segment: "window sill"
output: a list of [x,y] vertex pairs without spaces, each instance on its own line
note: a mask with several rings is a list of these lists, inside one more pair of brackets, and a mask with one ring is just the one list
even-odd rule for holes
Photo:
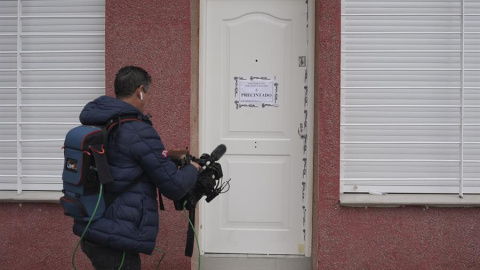
[[63,193],[59,191],[25,191],[20,194],[17,194],[17,191],[0,191],[0,202],[40,202],[55,203],[59,203],[59,200]]
[[[454,194],[393,194],[381,195],[359,194],[340,194],[340,205],[347,207],[398,207],[410,205],[440,207],[480,207],[480,195],[465,195],[461,198]],[[0,202],[36,202],[59,203],[60,196],[63,196],[62,192],[58,191],[25,191],[18,195],[16,191],[0,191]]]
[[465,195],[462,199],[456,194],[391,194],[381,195],[359,194],[340,194],[340,205],[348,207],[390,207],[413,206],[447,207],[480,207],[480,195]]

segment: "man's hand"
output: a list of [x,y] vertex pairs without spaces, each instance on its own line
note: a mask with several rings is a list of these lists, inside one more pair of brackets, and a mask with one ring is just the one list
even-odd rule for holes
[[191,161],[190,164],[194,166],[197,170],[197,171],[201,171],[202,168],[201,167],[198,163]]

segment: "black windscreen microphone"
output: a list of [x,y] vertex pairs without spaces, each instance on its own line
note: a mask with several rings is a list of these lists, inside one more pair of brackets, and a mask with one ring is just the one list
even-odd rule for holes
[[212,151],[211,156],[212,161],[214,162],[218,160],[225,154],[226,150],[226,146],[224,144],[220,144]]

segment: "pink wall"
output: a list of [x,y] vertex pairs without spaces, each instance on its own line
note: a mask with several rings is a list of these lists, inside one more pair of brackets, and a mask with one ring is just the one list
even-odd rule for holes
[[106,0],[106,85],[108,94],[113,95],[113,83],[116,72],[124,65],[139,65],[148,71],[152,77],[151,93],[154,97],[151,100],[148,111],[153,115],[154,126],[158,131],[165,145],[170,148],[184,148],[189,145],[190,137],[190,79],[191,45],[190,0],[165,1],[151,0],[141,0],[137,1],[125,0]]
[[[152,84],[149,91],[150,102],[146,111],[152,114],[154,126],[159,133],[165,146],[170,149],[190,147],[190,106],[191,88],[190,84],[191,76],[191,43],[190,0],[165,1],[151,0],[132,1],[128,0],[106,0],[106,82],[107,94],[113,95],[113,80],[118,69],[125,65],[135,65],[140,66],[147,70],[152,77]],[[185,241],[188,222],[182,212],[175,210],[171,201],[164,199],[167,210],[160,212],[160,231],[157,240],[157,248],[164,250],[168,253],[162,263],[162,269],[190,269],[190,258],[184,256]],[[144,263],[153,263],[158,262],[159,255],[151,257],[143,256]]]
[[[46,270],[67,269],[71,269],[71,261],[72,253],[78,238],[73,235],[72,231],[73,219],[63,216],[63,211],[59,204],[27,203],[0,203],[0,269],[10,270],[33,269]],[[86,267],[86,258],[79,249],[76,258],[76,264],[79,269],[92,269]]]
[[340,0],[318,0],[316,6],[316,101],[316,122],[317,140],[316,153],[318,182],[315,190],[317,209],[314,225],[316,232],[313,249],[317,259],[312,265],[318,265],[317,269],[480,269],[480,208],[433,208],[425,209],[421,207],[389,208],[349,208],[338,206],[339,192],[340,96]]

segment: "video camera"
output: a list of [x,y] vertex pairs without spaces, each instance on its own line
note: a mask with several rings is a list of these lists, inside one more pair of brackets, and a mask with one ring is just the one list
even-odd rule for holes
[[226,151],[226,145],[220,144],[214,149],[210,155],[205,153],[200,156],[200,158],[197,158],[189,154],[188,150],[170,150],[168,154],[172,161],[179,167],[187,165],[192,161],[198,163],[202,168],[199,174],[198,180],[194,187],[181,199],[174,202],[175,209],[180,211],[184,209],[189,210],[194,210],[198,201],[205,195],[208,203],[220,194],[227,192],[229,188],[229,180],[224,182],[223,179],[223,174],[221,166],[217,161],[223,156]]

